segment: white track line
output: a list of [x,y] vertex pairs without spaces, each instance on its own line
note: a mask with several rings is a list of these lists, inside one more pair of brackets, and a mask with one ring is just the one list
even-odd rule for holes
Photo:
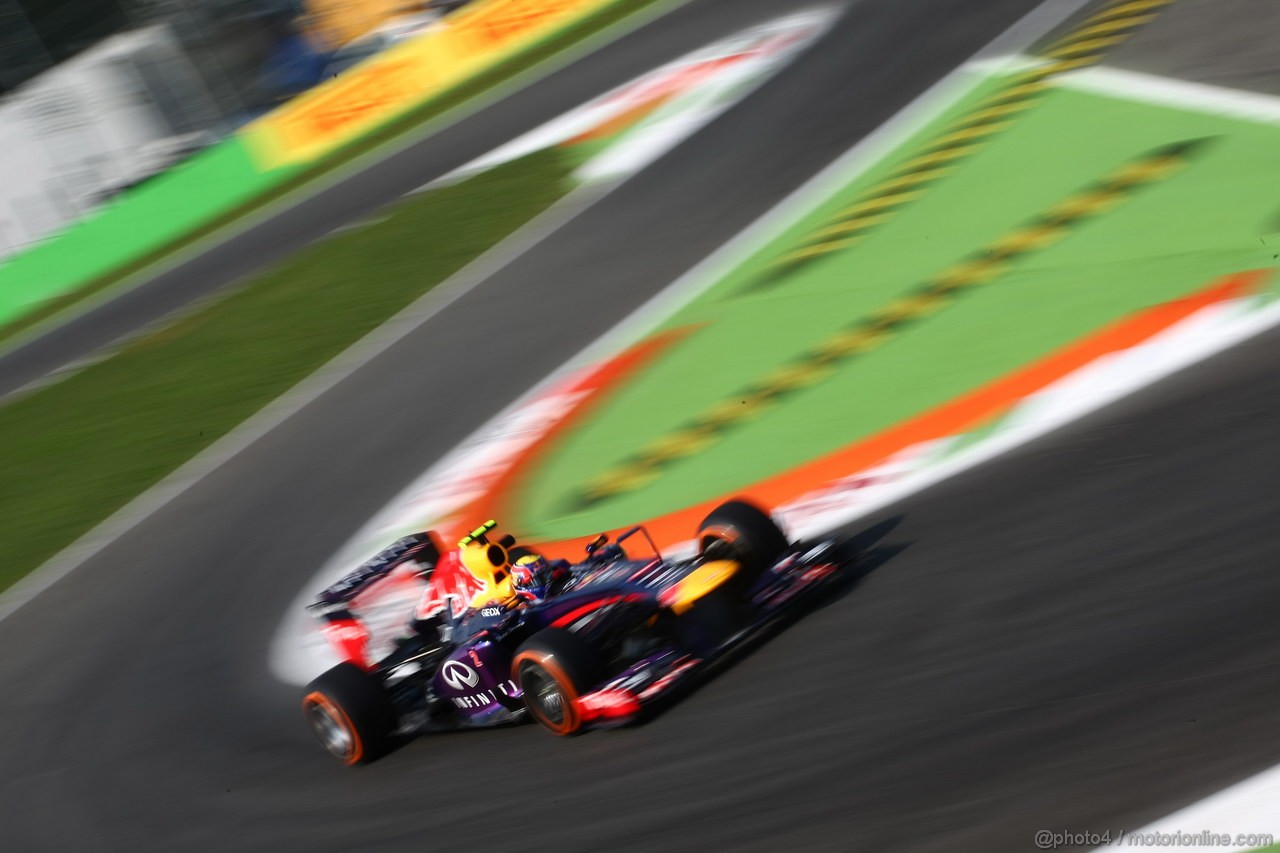
[[[1237,836],[1244,834],[1269,835],[1280,841],[1280,819],[1277,815],[1277,805],[1280,801],[1280,766],[1247,779],[1136,831],[1126,833],[1129,844],[1124,839],[1102,847],[1098,851],[1140,847],[1132,836],[1154,833],[1192,835],[1210,833]],[[1257,844],[1170,844],[1164,846],[1182,851],[1215,851],[1219,853],[1256,849]],[[1150,843],[1141,846],[1152,848],[1158,844]]]
[[[1086,69],[1070,72],[1055,79],[1053,86],[1125,100],[1149,103],[1169,108],[1206,113],[1266,124],[1280,124],[1280,97],[1269,94],[1177,79],[1107,66],[1096,66]],[[973,69],[987,75],[1029,70],[1044,64],[1045,60],[1021,54],[982,60],[971,64]]]
[[1268,124],[1280,124],[1280,97],[1207,84],[1191,82],[1109,67],[1101,66],[1064,75],[1060,82],[1063,87],[1126,100],[1140,101],[1177,109],[1201,112]]

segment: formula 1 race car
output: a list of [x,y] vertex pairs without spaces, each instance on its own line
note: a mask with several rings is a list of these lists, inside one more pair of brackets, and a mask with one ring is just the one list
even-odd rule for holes
[[[643,526],[624,531],[613,543],[603,534],[586,546],[586,558],[575,566],[559,560],[536,597],[512,589],[513,561],[528,562],[530,553],[509,536],[493,537],[494,522],[487,522],[458,543],[460,551],[442,555],[436,535],[428,533],[405,537],[323,592],[310,608],[327,624],[325,629],[344,661],[316,678],[305,689],[302,709],[321,745],[346,764],[369,762],[405,738],[429,731],[508,724],[531,718],[556,734],[569,735],[586,728],[630,723],[701,671],[812,600],[812,594],[844,574],[849,565],[837,540],[792,545],[767,513],[744,501],[729,501],[712,511],[697,529],[697,556],[686,560],[664,560]],[[430,581],[457,552],[473,576],[480,562],[483,589],[466,607],[446,605],[428,618],[414,619],[408,636],[381,660],[368,661],[368,635],[350,604],[360,593],[408,562]],[[649,556],[633,557],[623,547],[646,544]]]

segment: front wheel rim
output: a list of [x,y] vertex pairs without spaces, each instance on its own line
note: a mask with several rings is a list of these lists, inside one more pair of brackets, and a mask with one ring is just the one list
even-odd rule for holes
[[547,720],[553,727],[560,728],[565,724],[566,697],[563,689],[557,680],[539,666],[532,665],[525,668],[526,695],[533,699],[537,714]]
[[348,759],[354,748],[354,738],[347,726],[320,703],[312,702],[308,709],[308,721],[315,735],[325,749],[337,758]]

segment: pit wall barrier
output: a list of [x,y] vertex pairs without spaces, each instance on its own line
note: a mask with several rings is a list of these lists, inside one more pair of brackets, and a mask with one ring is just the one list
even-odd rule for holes
[[341,149],[372,134],[453,87],[509,59],[621,0],[481,0],[448,17],[441,26],[392,48],[299,97],[182,164],[144,184],[0,266],[0,327],[54,299],[145,261],[227,218]]

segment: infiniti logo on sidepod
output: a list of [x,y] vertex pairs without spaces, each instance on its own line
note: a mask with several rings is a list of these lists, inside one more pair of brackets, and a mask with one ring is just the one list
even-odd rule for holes
[[478,674],[466,664],[456,661],[448,661],[442,666],[441,676],[447,685],[456,690],[462,690],[466,687],[474,687],[478,682]]

